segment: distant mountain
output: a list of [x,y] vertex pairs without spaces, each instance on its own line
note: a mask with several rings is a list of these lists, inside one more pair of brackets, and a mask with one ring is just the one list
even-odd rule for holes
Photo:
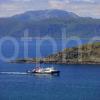
[[75,14],[74,13],[61,10],[53,9],[55,10],[45,10],[33,11],[29,11],[22,14],[13,16],[13,18],[26,21],[26,20],[29,21],[29,20],[34,21],[38,21],[48,19],[55,18],[64,19],[68,18],[66,19],[73,18],[77,18],[79,17]]
[[24,31],[27,29],[29,31],[29,35],[32,37],[42,37],[46,35],[47,35],[51,36],[55,38],[59,38],[61,37],[62,29],[65,28],[66,32],[66,37],[73,36],[78,36],[84,38],[88,38],[95,36],[100,36],[100,20],[98,19],[86,18],[80,17],[77,15],[71,12],[63,11],[64,10],[59,10],[53,9],[55,10],[48,10],[30,11],[26,12],[22,14],[17,15],[7,18],[0,18],[0,37],[7,36],[13,36],[18,38],[22,36],[23,36]]

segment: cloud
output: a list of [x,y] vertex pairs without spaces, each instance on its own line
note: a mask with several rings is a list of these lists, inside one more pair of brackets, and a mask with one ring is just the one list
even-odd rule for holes
[[0,0],[0,3],[4,3],[13,2],[31,2],[33,0]]
[[66,5],[71,4],[75,5],[75,3],[78,7],[80,3],[81,4],[83,5],[86,4],[84,5],[96,3],[95,0],[50,0],[49,3],[51,7],[58,8],[59,9],[63,8],[64,9]]
[[99,12],[100,6],[100,0],[0,0],[0,17],[4,17],[11,16],[17,14],[22,13],[26,11],[33,10],[49,9],[60,9],[68,11],[73,12],[81,16],[88,16],[98,18],[100,18],[100,10]]
[[91,3],[95,3],[95,0],[73,0],[71,1],[80,2]]
[[[48,2],[50,3],[49,4],[52,9],[63,9],[64,10],[73,12],[79,15],[80,16],[85,16],[89,17],[100,18],[100,9],[99,11],[100,7],[100,3],[96,3],[97,1],[94,3],[93,0],[92,1],[90,0],[69,0],[69,3],[68,0],[67,1],[66,3],[66,0],[52,0]],[[78,2],[75,2],[76,1]]]
[[63,9],[65,6],[66,5],[65,2],[59,1],[50,1],[49,3],[51,8]]
[[4,17],[11,16],[13,15],[22,13],[28,11],[33,10],[48,9],[48,4],[47,0],[43,0],[45,1],[43,3],[42,0],[5,0],[5,2],[0,0],[0,17]]
[[54,2],[53,1],[55,2],[62,3],[100,3],[100,1],[98,0],[50,0],[50,2]]

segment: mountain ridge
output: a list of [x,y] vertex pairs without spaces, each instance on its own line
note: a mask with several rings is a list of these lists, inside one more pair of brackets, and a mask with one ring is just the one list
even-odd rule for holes
[[22,14],[21,14],[6,18],[0,18],[0,37],[7,36],[12,36],[18,38],[23,36],[25,30],[27,29],[29,31],[29,35],[32,37],[42,37],[46,35],[51,36],[55,38],[61,38],[62,30],[64,27],[66,31],[66,37],[72,36],[76,36],[84,38],[96,36],[100,36],[100,19],[96,19],[79,17],[79,16],[73,13],[61,10],[40,10],[38,11],[29,11]]
[[54,9],[46,9],[48,10],[44,10],[30,11],[25,12],[22,14],[20,14],[12,16],[13,17],[18,17],[26,15],[27,16],[32,17],[30,16],[35,17],[41,16],[49,18],[52,17],[67,17],[67,16],[75,18],[79,17],[79,16],[71,12],[66,11],[62,10]]

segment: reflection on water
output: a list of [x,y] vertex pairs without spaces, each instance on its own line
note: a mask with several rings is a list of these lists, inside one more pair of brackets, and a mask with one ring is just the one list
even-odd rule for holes
[[37,78],[44,78],[51,79],[55,77],[60,77],[60,74],[52,74],[54,75],[50,74],[35,74],[33,75]]

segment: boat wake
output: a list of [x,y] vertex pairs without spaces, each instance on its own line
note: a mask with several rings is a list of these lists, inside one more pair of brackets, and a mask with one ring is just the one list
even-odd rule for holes
[[28,73],[22,72],[0,72],[0,74],[4,74],[15,75],[26,75]]

